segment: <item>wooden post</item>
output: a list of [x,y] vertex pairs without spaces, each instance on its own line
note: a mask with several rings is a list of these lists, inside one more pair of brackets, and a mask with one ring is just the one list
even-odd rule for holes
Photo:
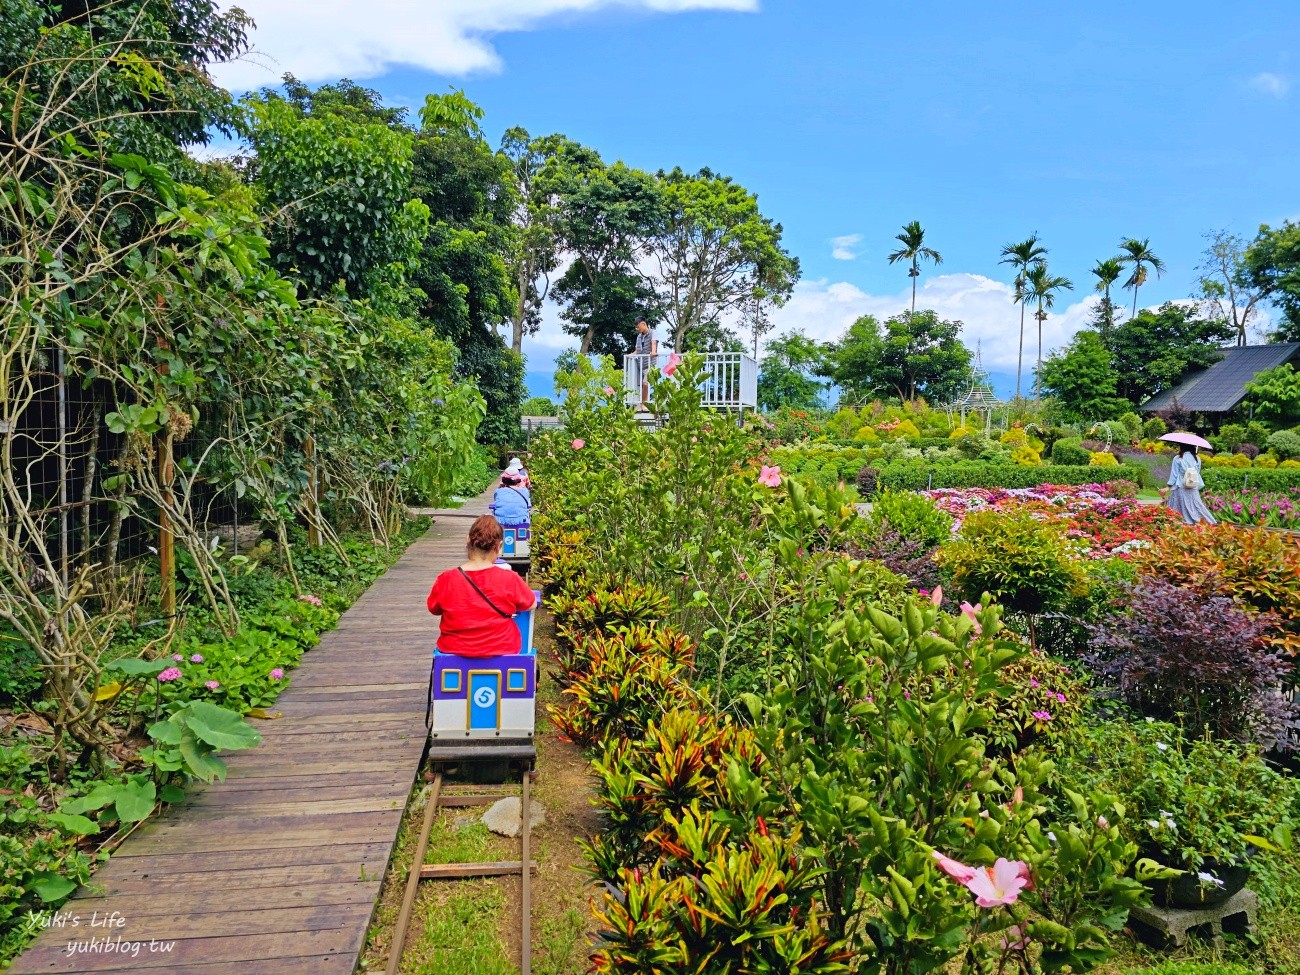
[[531,822],[530,791],[531,770],[525,769],[522,780],[521,815],[521,868],[520,872],[521,890],[521,914],[522,918],[520,975],[530,975],[531,955],[530,915],[531,911],[531,879],[526,865],[530,864],[530,844]]
[[320,511],[317,490],[317,474],[314,462],[314,438],[308,434],[304,446],[304,452],[307,465],[308,480],[307,491],[308,495],[307,504],[308,515],[307,536],[308,546],[319,547],[322,541],[319,526]]
[[174,476],[173,449],[173,436],[169,425],[160,441],[157,458],[158,474],[163,502],[159,510],[159,525],[158,548],[161,583],[161,605],[164,616],[173,617],[176,610],[176,584],[174,538],[167,509],[172,501],[171,488]]

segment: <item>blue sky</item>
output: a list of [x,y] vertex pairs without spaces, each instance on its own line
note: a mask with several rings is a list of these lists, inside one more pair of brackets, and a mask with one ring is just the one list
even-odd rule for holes
[[[1206,231],[1224,228],[1249,236],[1262,224],[1300,216],[1300,2],[1280,0],[1015,5],[946,1],[902,5],[843,0],[441,0],[320,4],[308,15],[288,0],[246,0],[266,67],[239,63],[217,74],[233,88],[272,82],[282,69],[314,83],[349,75],[398,103],[418,105],[426,92],[460,86],[486,109],[490,137],[517,123],[535,134],[560,132],[643,168],[710,166],[757,192],[764,212],[784,224],[786,245],[802,262],[804,278],[789,306],[777,313],[778,326],[831,339],[863,311],[887,315],[905,307],[908,279],[884,258],[903,223],[918,218],[945,262],[924,272],[921,303],[967,322],[967,340],[980,341],[987,366],[1001,376],[1014,369],[1018,313],[1010,303],[1007,271],[996,263],[1001,246],[1037,231],[1049,248],[1051,268],[1077,285],[1046,325],[1045,348],[1060,346],[1087,319],[1093,261],[1113,255],[1122,236],[1147,237],[1168,268],[1139,294],[1142,306],[1189,296]],[[569,343],[551,317],[529,352],[529,370],[546,371],[554,354]]]

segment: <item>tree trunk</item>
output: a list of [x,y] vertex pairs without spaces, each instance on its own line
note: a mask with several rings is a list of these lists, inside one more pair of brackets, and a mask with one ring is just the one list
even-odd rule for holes
[[1023,342],[1024,340],[1024,326],[1025,308],[1022,300],[1021,305],[1020,328],[1017,372],[1016,395],[1017,400],[1021,399],[1022,389]]
[[1042,344],[1042,328],[1044,317],[1040,300],[1037,316],[1038,328],[1037,367],[1035,378],[1035,403],[1038,404],[1040,400],[1041,388]]
[[911,313],[914,317],[915,314],[916,296],[916,286],[917,278],[919,275],[919,269],[914,261],[912,272],[912,290]]
[[1137,309],[1137,305],[1138,291],[1140,287],[1140,283],[1135,283],[1134,291],[1133,312],[1133,317],[1136,318]]
[[583,336],[579,352],[585,355],[589,353],[594,338],[595,328],[595,323],[591,322],[588,326],[586,331]]

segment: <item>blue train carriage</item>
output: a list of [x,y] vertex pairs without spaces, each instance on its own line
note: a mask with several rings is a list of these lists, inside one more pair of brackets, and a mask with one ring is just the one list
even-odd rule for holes
[[[516,614],[514,618],[520,633],[519,652],[493,657],[470,657],[440,653],[434,653],[430,733],[432,745],[499,740],[532,740],[534,731],[536,684],[536,658],[533,638],[536,609]],[[540,592],[535,592],[540,604]]]

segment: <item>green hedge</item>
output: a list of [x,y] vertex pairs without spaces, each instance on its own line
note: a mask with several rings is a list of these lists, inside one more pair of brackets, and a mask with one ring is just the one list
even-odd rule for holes
[[879,490],[925,490],[928,486],[934,488],[959,488],[976,487],[999,488],[1024,488],[1047,484],[1074,485],[1126,480],[1142,486],[1150,480],[1147,471],[1139,465],[1125,464],[1112,467],[1089,467],[1054,465],[1029,466],[978,461],[967,461],[944,464],[924,464],[913,461],[894,461],[880,471]]
[[1090,452],[1081,446],[1081,441],[1076,438],[1065,438],[1057,440],[1053,445],[1050,456],[1054,465],[1087,466],[1090,462],[1091,457]]
[[1203,466],[1202,471],[1203,478],[1208,489],[1217,490],[1241,489],[1245,487],[1266,491],[1286,491],[1300,486],[1300,468],[1251,468],[1247,469]]

